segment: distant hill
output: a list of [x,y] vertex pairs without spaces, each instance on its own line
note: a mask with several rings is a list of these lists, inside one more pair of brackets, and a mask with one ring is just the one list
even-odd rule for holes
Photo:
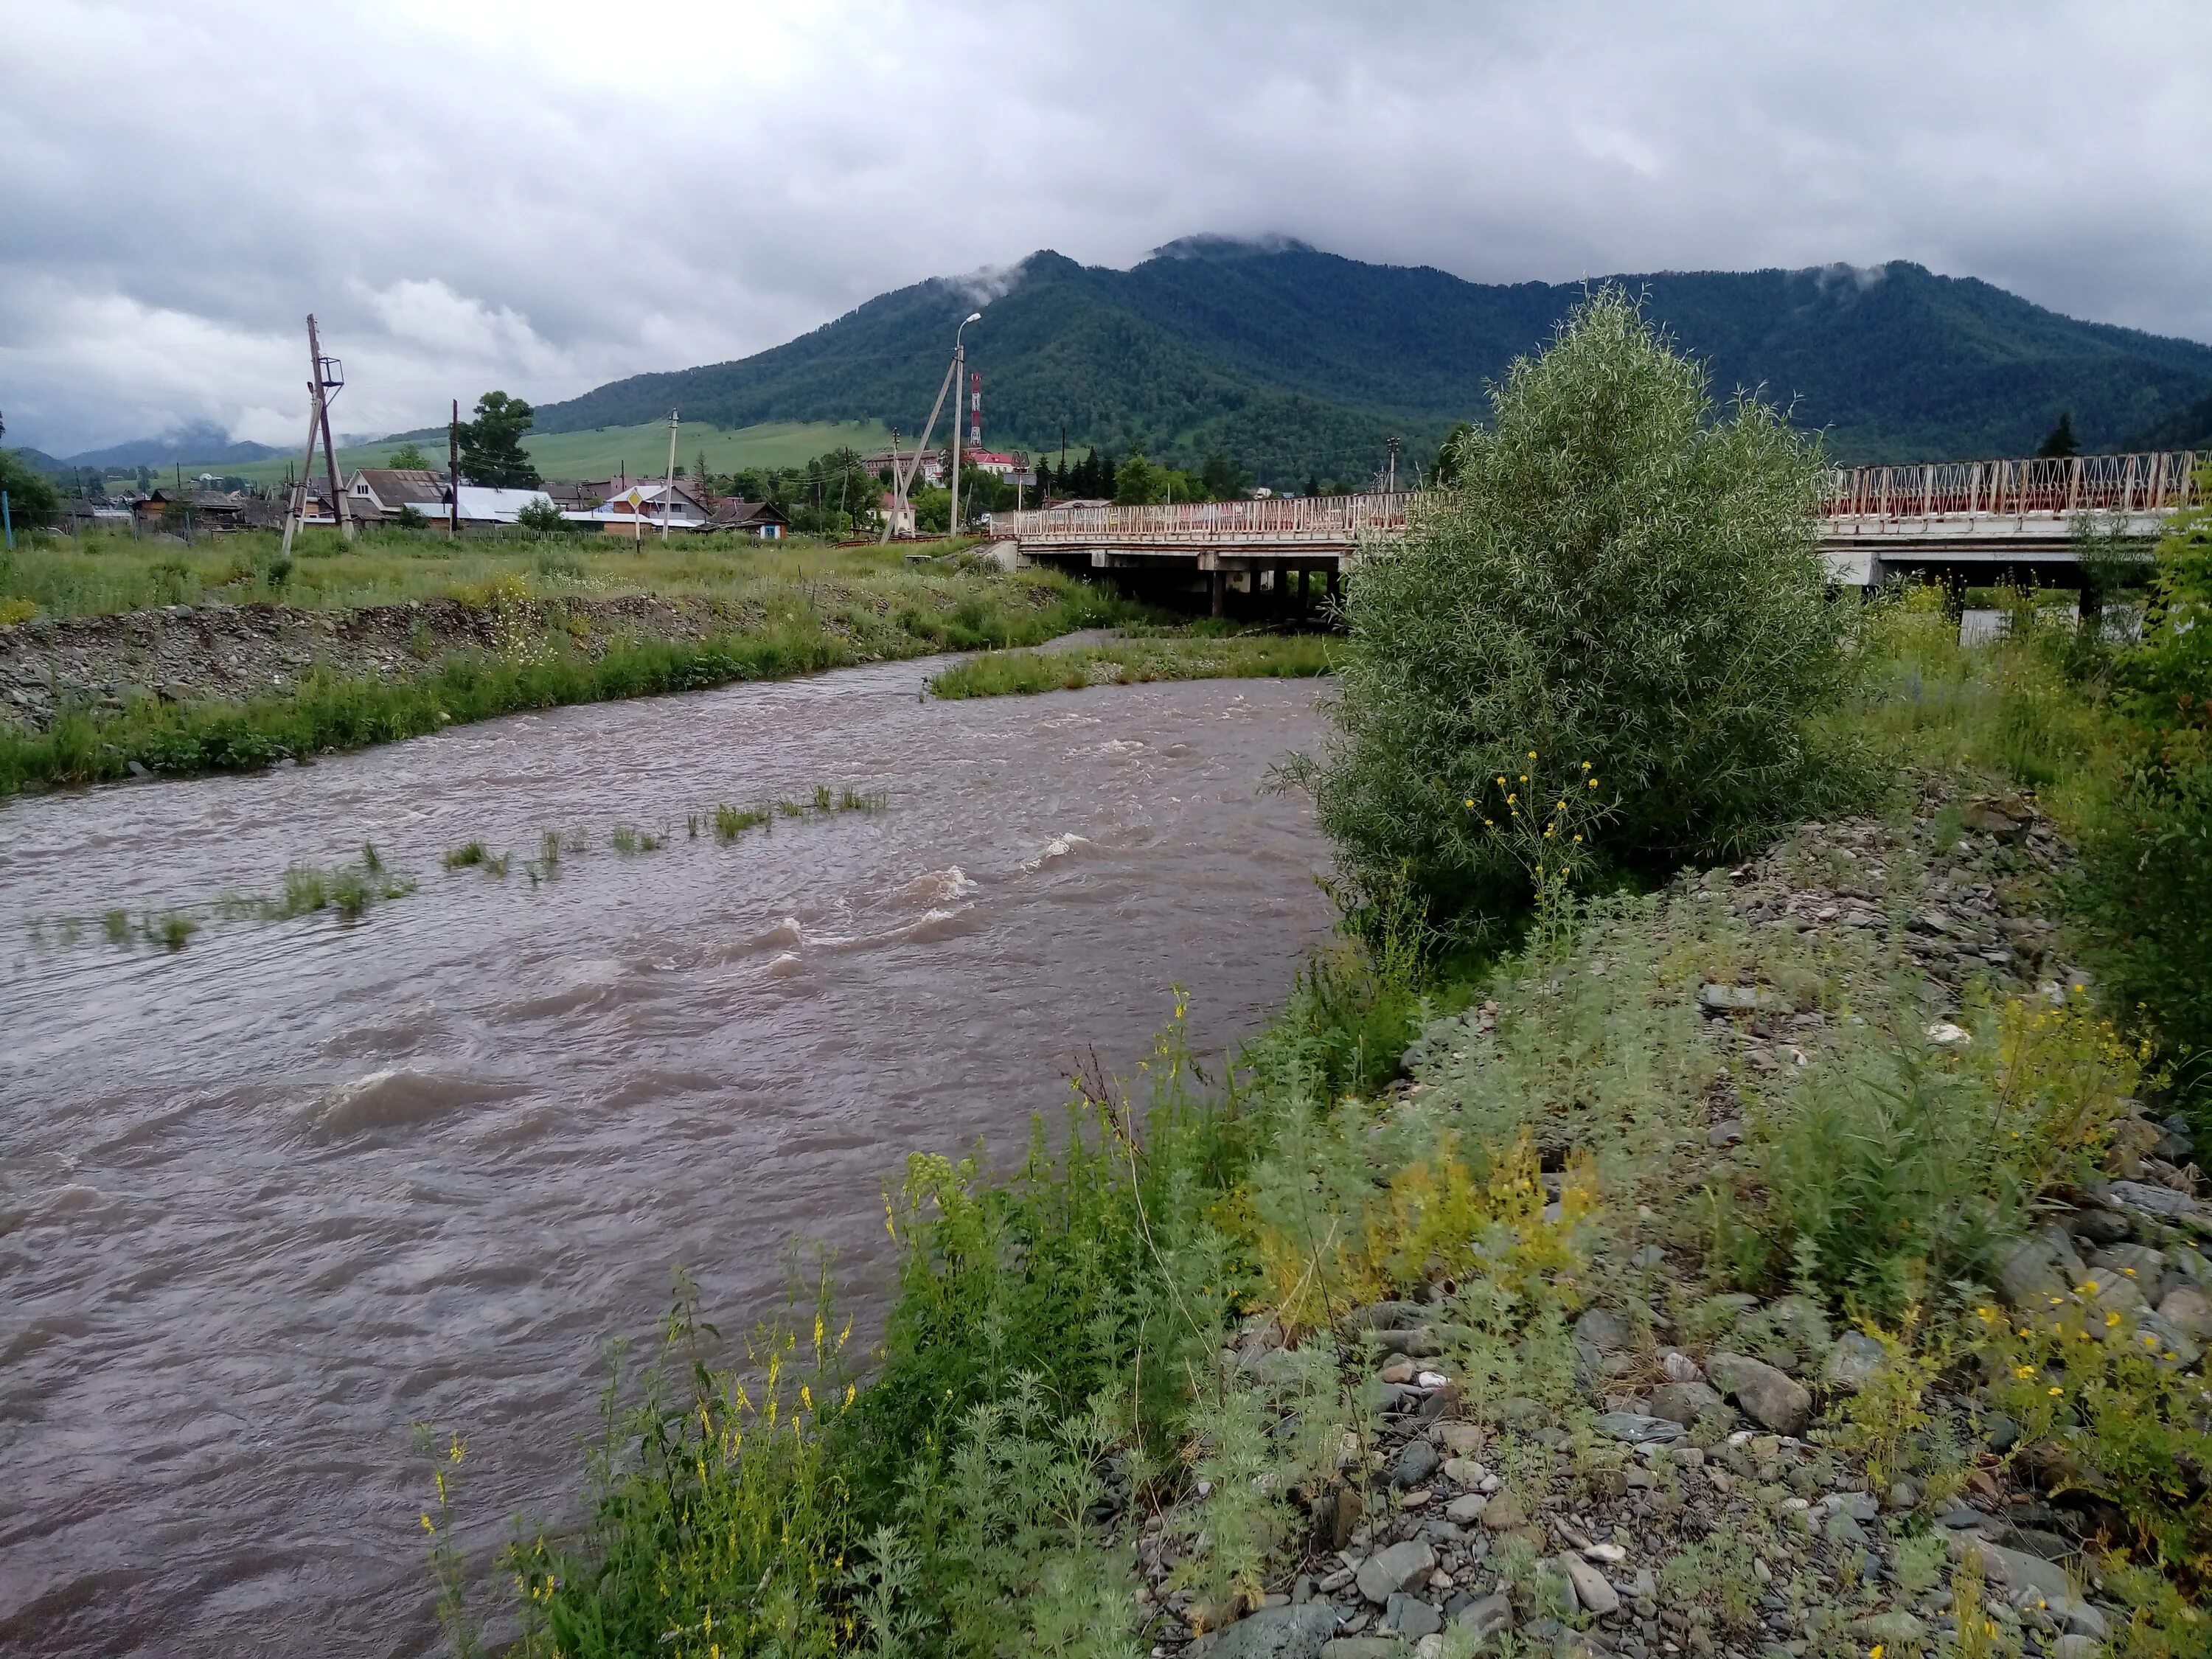
[[[1371,265],[1283,240],[1258,245],[1200,237],[1170,246],[1128,271],[1084,266],[1047,250],[987,283],[936,278],[882,295],[800,338],[738,362],[628,378],[538,410],[544,432],[641,423],[678,406],[686,417],[731,428],[769,421],[884,420],[914,434],[934,395],[959,318],[982,307],[985,320],[968,331],[971,365],[984,375],[985,442],[1041,447],[1067,441],[1194,459],[1218,446],[1267,482],[1364,477],[1379,463],[1385,436],[1404,436],[1408,459],[1421,459],[1455,421],[1480,415],[1486,383],[1542,341],[1581,295],[1582,284],[1478,285],[1430,268]],[[2175,416],[2212,392],[2212,346],[2067,318],[1978,280],[1942,277],[1907,262],[1872,268],[1627,275],[1618,279],[1646,295],[1649,313],[1710,365],[1718,393],[1756,386],[1826,434],[1838,461],[1965,458],[2031,453],[2064,409],[2087,446],[2108,447]]]
[[66,474],[70,470],[68,464],[41,451],[33,448],[9,448],[7,453],[33,471],[56,474]]
[[2212,392],[2203,398],[2154,424],[2138,432],[2122,447],[2130,450],[2188,449],[2212,450]]
[[247,463],[277,458],[287,452],[252,441],[233,441],[221,428],[202,422],[162,436],[134,440],[69,457],[64,466],[107,467],[164,466],[182,464]]

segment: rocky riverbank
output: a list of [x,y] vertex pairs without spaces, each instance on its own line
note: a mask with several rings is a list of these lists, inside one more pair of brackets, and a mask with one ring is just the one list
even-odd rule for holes
[[[1950,799],[1931,784],[1910,821],[1814,824],[1761,859],[1680,884],[1661,905],[1656,951],[1640,961],[1599,927],[1552,980],[1430,1027],[1383,1121],[1467,1106],[1518,1062],[1510,1030],[1589,977],[1619,981],[1655,968],[1682,1022],[1694,1008],[1697,1099],[1621,1157],[1623,1127],[1571,1088],[1531,1126],[1542,1151],[1547,1223],[1571,1230],[1578,1249],[1540,1296],[1556,1316],[1501,1321],[1496,1300],[1438,1271],[1406,1296],[1340,1309],[1320,1328],[1254,1319],[1220,1356],[1224,1386],[1281,1390],[1322,1351],[1354,1405],[1331,1468],[1292,1491],[1297,1531],[1255,1595],[1223,1607],[1178,1584],[1177,1565],[1208,1549],[1212,1492],[1201,1483],[1142,1524],[1135,1559],[1154,1659],[1386,1659],[1410,1646],[1429,1659],[1510,1639],[1517,1652],[1790,1658],[1936,1650],[2091,1659],[2130,1623],[2107,1583],[2107,1548],[2147,1542],[2117,1456],[2144,1456],[2163,1419],[2202,1413],[2203,1341],[2212,1337],[2212,1209],[2199,1200],[2187,1129],[2122,1099],[2093,1137],[2102,1169],[2042,1194],[2043,1228],[1992,1249],[1988,1287],[1926,1285],[1902,1321],[1843,1328],[1816,1294],[1720,1293],[1680,1210],[1702,1202],[1708,1228],[1755,1224],[1789,1103],[1845,1063],[1883,985],[1899,986],[1931,1070],[2066,1012],[2080,985],[2039,903],[2068,850],[2023,799]],[[2135,1414],[2132,1454],[2106,1444],[2113,1400]],[[1594,1182],[1604,1197],[1577,1222],[1577,1188]],[[2075,1414],[2069,1397],[2086,1387],[2112,1396]]]

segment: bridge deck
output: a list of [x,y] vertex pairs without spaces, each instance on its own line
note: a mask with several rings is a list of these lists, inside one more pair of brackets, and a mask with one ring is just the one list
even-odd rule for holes
[[[2072,565],[2076,527],[2138,538],[2154,538],[2174,512],[2197,496],[2197,471],[2212,456],[2193,451],[2160,453],[1836,469],[1829,477],[1820,540],[1841,581],[1880,581],[1886,565]],[[1417,497],[1410,492],[1233,501],[1048,508],[995,516],[993,538],[1014,544],[1020,556],[1108,568],[1153,567],[1214,572],[1269,568],[1339,569],[1370,546],[1404,534]]]

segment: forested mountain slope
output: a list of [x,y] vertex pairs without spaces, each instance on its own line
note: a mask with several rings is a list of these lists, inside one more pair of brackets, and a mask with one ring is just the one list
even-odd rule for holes
[[[929,410],[959,318],[981,307],[984,320],[968,331],[971,365],[984,374],[986,442],[1097,445],[1191,460],[1218,447],[1266,481],[1292,484],[1310,475],[1361,479],[1378,464],[1386,435],[1405,437],[1409,457],[1424,457],[1454,422],[1480,414],[1486,383],[1542,339],[1583,293],[1583,284],[1473,284],[1437,270],[1367,264],[1288,242],[1262,246],[1201,238],[1171,246],[1127,271],[1084,266],[1047,250],[990,283],[934,279],[885,295],[791,343],[734,362],[626,379],[538,411],[546,431],[635,423],[678,406],[688,417],[735,427],[766,421],[879,418],[913,434]],[[1940,459],[2028,453],[2066,410],[2087,445],[2113,445],[2170,421],[2212,390],[2212,346],[2069,319],[1978,280],[1945,277],[1899,261],[1878,268],[1624,275],[1651,313],[1711,368],[1717,392],[1757,386],[1822,430],[1838,459]]]

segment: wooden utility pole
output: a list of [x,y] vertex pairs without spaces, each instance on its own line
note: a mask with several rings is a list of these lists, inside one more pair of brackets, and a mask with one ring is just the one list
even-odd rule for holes
[[320,354],[317,324],[312,313],[307,319],[311,358],[311,379],[320,429],[333,512],[346,541],[354,540],[355,528],[348,503],[342,490],[335,458],[334,442],[328,412],[330,394],[343,386],[343,372],[338,361]]
[[457,539],[459,521],[459,491],[460,482],[458,468],[459,422],[457,398],[452,404],[452,413],[449,426],[449,538]]

